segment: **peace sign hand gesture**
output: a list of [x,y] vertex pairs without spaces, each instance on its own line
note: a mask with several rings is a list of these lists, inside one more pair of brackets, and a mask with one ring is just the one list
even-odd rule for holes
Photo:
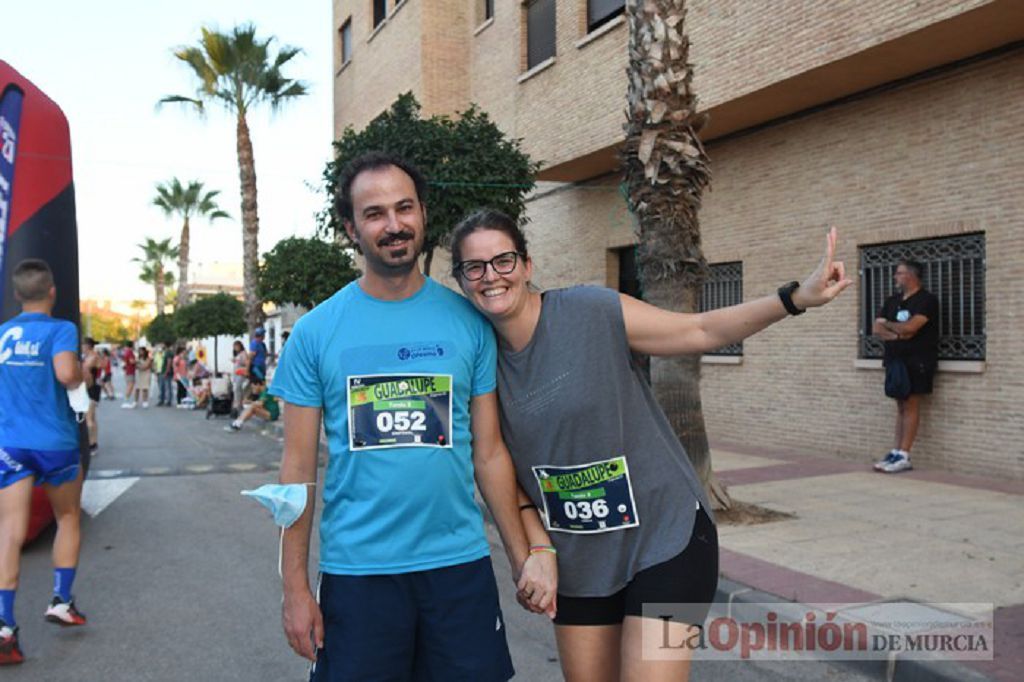
[[814,272],[802,282],[793,294],[793,304],[802,309],[821,306],[833,300],[853,282],[846,278],[844,264],[840,261],[833,261],[837,239],[837,229],[833,225],[827,234],[827,244],[825,256]]

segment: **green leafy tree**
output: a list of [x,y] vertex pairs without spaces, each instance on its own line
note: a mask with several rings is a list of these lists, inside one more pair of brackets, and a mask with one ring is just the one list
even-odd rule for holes
[[[243,334],[246,330],[245,307],[241,301],[226,293],[220,293],[201,298],[192,303],[180,307],[174,315],[174,326],[178,338],[200,339],[212,336]],[[214,368],[218,367],[216,342],[214,348]]]
[[315,238],[302,238],[294,237],[282,240],[276,244],[272,250],[264,254],[259,280],[259,294],[262,299],[280,305],[292,303],[311,309],[360,275],[348,251],[339,244]]
[[247,324],[250,332],[263,321],[262,306],[257,294],[258,266],[258,238],[259,228],[256,171],[248,117],[249,112],[258,105],[266,104],[276,111],[285,103],[307,93],[306,83],[284,77],[282,68],[301,51],[297,48],[282,45],[274,55],[271,47],[274,37],[263,40],[257,38],[255,26],[244,23],[225,33],[203,27],[198,46],[178,48],[173,54],[191,68],[197,85],[195,96],[171,95],[161,99],[160,103],[177,102],[192,106],[202,115],[207,104],[218,104],[236,119],[236,148],[241,190],[241,213],[243,236],[243,285]]
[[144,242],[137,246],[143,251],[143,256],[132,260],[143,265],[138,279],[154,286],[155,300],[157,314],[163,313],[165,306],[165,289],[174,284],[174,275],[166,269],[166,261],[172,261],[178,257],[178,248],[171,245],[170,237],[160,242],[147,237]]
[[174,315],[161,313],[154,317],[145,327],[143,331],[148,340],[153,343],[162,343],[169,346],[174,344],[179,336],[176,329]]
[[[410,92],[399,96],[390,109],[373,120],[361,132],[349,127],[334,144],[335,159],[327,164],[324,174],[325,185],[330,205],[337,191],[340,171],[348,161],[365,152],[377,150],[400,155],[415,164],[428,179],[428,187],[425,199],[428,217],[424,248],[424,270],[429,275],[434,249],[447,243],[447,237],[458,222],[473,209],[487,207],[501,210],[518,220],[523,220],[526,197],[535,185],[535,176],[540,166],[521,150],[519,140],[510,139],[492,122],[487,114],[474,105],[455,117],[435,116],[425,119],[420,116],[421,107]],[[348,243],[341,218],[330,207],[320,213],[320,234],[337,235]]]
[[176,177],[165,183],[158,183],[156,187],[157,194],[152,203],[162,209],[167,216],[177,215],[182,221],[182,225],[178,248],[178,293],[175,303],[175,309],[189,300],[188,283],[188,276],[190,245],[190,218],[195,217],[205,217],[211,221],[221,218],[230,218],[229,214],[219,208],[216,202],[219,190],[204,191],[204,183],[194,180],[183,186]]

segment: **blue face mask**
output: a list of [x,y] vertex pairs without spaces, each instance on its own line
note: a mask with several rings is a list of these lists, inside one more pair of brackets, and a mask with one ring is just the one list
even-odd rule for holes
[[243,490],[240,494],[254,498],[270,510],[273,515],[275,523],[284,529],[289,527],[295,523],[305,510],[307,503],[307,486],[315,486],[314,482],[303,484],[266,484],[254,490]]
[[294,524],[305,510],[307,503],[307,486],[316,486],[315,482],[300,484],[266,484],[254,490],[243,490],[241,494],[255,499],[271,511],[276,524],[281,527],[279,546],[279,560],[278,564],[279,576],[282,571],[282,555],[284,530]]

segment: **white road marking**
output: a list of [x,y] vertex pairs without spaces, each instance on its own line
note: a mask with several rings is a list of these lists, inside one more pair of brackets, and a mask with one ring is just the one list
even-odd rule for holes
[[89,516],[95,518],[120,496],[134,485],[140,479],[137,477],[102,480],[88,479],[84,482],[81,503],[82,510],[86,512]]

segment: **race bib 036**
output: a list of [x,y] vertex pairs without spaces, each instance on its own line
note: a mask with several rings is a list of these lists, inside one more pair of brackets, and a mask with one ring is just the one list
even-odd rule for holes
[[369,375],[351,376],[347,377],[350,447],[351,451],[399,447],[452,447],[452,375],[402,374],[398,375]]
[[547,530],[575,533],[600,533],[635,527],[639,525],[626,457],[616,458],[570,467],[534,466],[533,470],[544,502]]

